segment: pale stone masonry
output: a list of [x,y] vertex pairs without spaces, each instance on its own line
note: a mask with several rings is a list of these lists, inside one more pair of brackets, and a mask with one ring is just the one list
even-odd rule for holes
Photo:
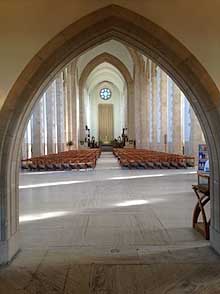
[[[126,82],[121,93],[120,114],[127,113],[122,120],[122,127],[127,127],[128,131],[129,139],[136,141],[137,148],[148,148],[155,150],[181,154],[184,146],[185,153],[196,156],[199,143],[204,143],[204,137],[197,119],[190,105],[189,110],[191,121],[184,120],[183,104],[181,98],[183,95],[181,91],[178,87],[161,68],[149,59],[133,49],[129,49],[131,54],[134,65],[133,80],[128,81],[125,77]],[[41,101],[44,95],[36,105],[33,111],[32,136],[32,155],[35,156],[42,154],[51,153],[68,150],[67,142],[72,141],[72,148],[78,148],[79,144],[79,140],[84,140],[85,136],[85,127],[86,123],[90,128],[90,121],[92,114],[92,109],[89,110],[90,114],[88,117],[88,111],[90,100],[89,94],[87,88],[79,89],[79,79],[87,79],[83,77],[78,77],[78,68],[77,58],[67,65],[55,78],[45,91],[46,109],[46,113],[42,114],[44,110]],[[27,157],[27,144],[24,139],[22,146],[22,158]],[[184,130],[188,127],[190,135],[188,139],[184,137]],[[111,64],[111,56],[106,54],[106,60]],[[46,142],[44,142],[44,137],[45,131],[47,134]],[[105,60],[105,54],[101,57]],[[116,67],[116,62],[112,60]]]

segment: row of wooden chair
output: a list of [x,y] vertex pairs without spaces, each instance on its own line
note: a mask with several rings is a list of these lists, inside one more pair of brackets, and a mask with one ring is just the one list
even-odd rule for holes
[[50,154],[42,156],[30,158],[31,159],[25,159],[21,161],[21,166],[22,170],[37,171],[42,171],[71,170],[75,169],[75,170],[95,168],[97,159],[101,153],[100,149],[91,149],[89,150],[72,150],[58,153],[54,154]]
[[157,168],[162,169],[177,169],[191,167],[195,166],[195,158],[191,156],[187,156],[176,154],[172,154],[168,153],[149,150],[141,149],[129,149],[123,148],[125,149],[113,149],[113,153],[118,159],[121,166],[127,168],[136,168],[153,169]]

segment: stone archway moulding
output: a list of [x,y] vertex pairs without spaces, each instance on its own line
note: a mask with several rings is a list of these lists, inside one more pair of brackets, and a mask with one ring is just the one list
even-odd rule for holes
[[220,123],[220,93],[207,72],[197,60],[181,43],[160,27],[143,17],[122,7],[112,5],[91,13],[68,27],[49,42],[31,60],[13,86],[1,110],[0,131],[0,208],[0,263],[8,262],[16,253],[19,248],[18,219],[19,215],[18,204],[18,178],[20,150],[24,129],[32,108],[38,96],[52,77],[66,64],[72,59],[90,48],[110,39],[119,40],[140,51],[150,58],[169,74],[189,99],[202,126],[210,152],[211,174],[211,245],[220,253],[220,147],[220,134],[218,130]]
[[118,70],[124,78],[127,86],[128,109],[127,113],[128,115],[127,119],[128,123],[128,130],[129,136],[130,138],[134,138],[134,130],[131,125],[134,125],[134,113],[133,111],[129,111],[129,109],[133,109],[133,99],[134,87],[133,80],[129,71],[126,66],[122,63],[120,59],[119,59],[113,55],[106,52],[105,52],[98,55],[91,60],[86,66],[83,70],[80,76],[79,83],[79,97],[80,121],[79,126],[80,132],[80,136],[83,140],[84,136],[83,130],[85,125],[84,111],[83,106],[84,105],[83,100],[83,90],[85,86],[87,80],[91,72],[99,65],[105,62],[106,62],[112,65],[116,68],[118,69]]

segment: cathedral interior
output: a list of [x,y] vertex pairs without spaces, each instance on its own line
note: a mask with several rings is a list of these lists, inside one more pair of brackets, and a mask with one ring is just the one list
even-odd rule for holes
[[[201,294],[220,293],[220,197],[220,151],[219,147],[220,99],[217,74],[200,56],[198,45],[202,32],[194,25],[195,35],[193,39],[187,24],[179,23],[175,11],[186,8],[181,1],[170,1],[175,8],[171,15],[173,22],[171,31],[159,22],[165,19],[158,11],[158,5],[164,5],[160,0],[157,4],[137,2],[138,9],[134,10],[130,0],[126,4],[94,1],[93,5],[87,0],[81,0],[89,8],[83,12],[81,5],[64,1],[63,7],[55,0],[53,13],[69,22],[55,21],[48,10],[51,1],[47,0],[43,3],[20,3],[30,14],[22,28],[9,28],[16,45],[20,34],[22,40],[29,40],[30,48],[21,44],[17,53],[21,60],[16,62],[13,45],[7,52],[8,43],[0,49],[0,57],[4,70],[4,77],[0,75],[0,179],[0,294],[71,294],[125,294],[166,294],[190,293]],[[17,4],[0,4],[0,17],[6,25],[6,17],[12,7],[18,9]],[[175,25],[185,31],[185,42],[175,30]],[[42,16],[41,29],[35,27]],[[3,56],[8,57],[8,71]],[[15,20],[19,11],[12,10]],[[188,44],[196,45],[193,50]],[[172,12],[167,8],[167,16]],[[0,27],[0,35],[5,36]],[[210,44],[215,41],[210,36]]]

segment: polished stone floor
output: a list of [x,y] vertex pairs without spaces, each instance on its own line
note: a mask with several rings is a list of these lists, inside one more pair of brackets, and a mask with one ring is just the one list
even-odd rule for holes
[[196,200],[191,188],[192,184],[196,182],[196,175],[194,169],[182,170],[122,170],[111,153],[103,153],[95,170],[75,172],[26,173],[20,175],[20,213],[21,251],[11,264],[0,269],[0,293],[27,294],[63,293],[90,294],[155,294],[194,293],[198,294],[215,293],[220,293],[220,258],[209,246],[209,242],[203,240],[201,236],[191,228],[192,212]]

